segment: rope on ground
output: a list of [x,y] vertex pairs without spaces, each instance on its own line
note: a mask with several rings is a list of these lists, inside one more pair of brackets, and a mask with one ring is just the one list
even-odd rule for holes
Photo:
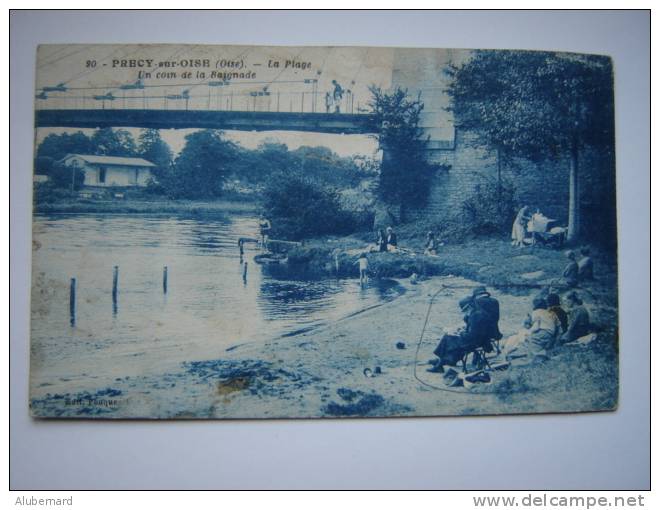
[[419,340],[416,348],[413,369],[413,375],[416,380],[425,386],[438,390],[452,393],[465,394],[468,392],[432,385],[422,380],[417,374],[418,357],[421,346],[432,308],[435,299],[446,287],[443,283],[440,289],[433,294],[429,303]]
[[413,367],[413,376],[417,381],[423,385],[436,390],[452,393],[475,396],[479,395],[496,394],[497,392],[491,389],[490,391],[481,391],[477,393],[473,393],[467,390],[457,390],[445,387],[437,386],[426,382],[420,378],[417,374],[418,361],[419,353],[430,315],[430,313],[436,297],[444,290],[448,288],[458,288],[455,286],[453,287],[448,285],[442,284],[440,289],[433,294],[429,302],[422,330],[416,348]]

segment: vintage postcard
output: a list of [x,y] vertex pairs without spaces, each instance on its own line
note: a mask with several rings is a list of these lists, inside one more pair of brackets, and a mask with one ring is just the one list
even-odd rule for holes
[[341,47],[281,47],[177,45],[40,45],[36,61],[33,243],[31,309],[30,405],[32,417],[173,419],[302,418],[482,415],[616,410],[618,402],[618,325],[613,63],[608,56],[534,51]]

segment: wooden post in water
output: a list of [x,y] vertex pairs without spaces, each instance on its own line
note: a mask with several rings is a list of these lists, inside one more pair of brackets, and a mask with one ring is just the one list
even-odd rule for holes
[[243,273],[242,275],[244,283],[248,282],[247,281],[247,275],[248,265],[247,261],[245,261],[243,267]]
[[166,294],[167,294],[168,286],[168,267],[166,266],[164,266],[163,271],[163,293]]
[[75,327],[76,317],[76,278],[71,278],[70,283],[70,323],[71,327]]
[[113,313],[116,314],[117,312],[118,290],[118,274],[119,270],[118,266],[113,266],[113,274],[112,291]]

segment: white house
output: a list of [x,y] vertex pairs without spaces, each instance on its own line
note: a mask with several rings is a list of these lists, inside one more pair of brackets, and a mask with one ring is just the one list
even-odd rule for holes
[[68,167],[84,170],[84,186],[107,187],[113,186],[122,187],[145,187],[152,176],[151,169],[155,167],[153,163],[141,158],[69,154],[60,161]]

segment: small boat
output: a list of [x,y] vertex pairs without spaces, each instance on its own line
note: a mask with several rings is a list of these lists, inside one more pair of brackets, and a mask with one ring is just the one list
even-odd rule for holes
[[277,264],[286,263],[288,257],[284,254],[274,253],[266,253],[262,254],[259,254],[254,257],[254,262],[260,264],[266,265],[267,264]]

